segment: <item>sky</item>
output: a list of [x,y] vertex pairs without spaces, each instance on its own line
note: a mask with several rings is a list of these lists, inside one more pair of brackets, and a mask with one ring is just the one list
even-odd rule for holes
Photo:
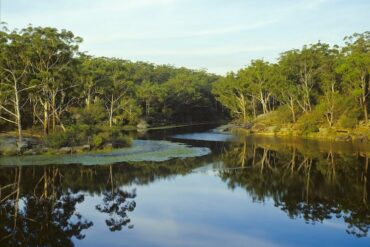
[[114,57],[136,61],[144,61],[160,64],[170,64],[178,67],[183,66],[194,69],[206,69],[210,72],[220,74],[237,70],[249,64],[252,59],[264,59],[274,63],[281,52],[319,41],[331,44],[342,44],[343,37],[358,32],[370,31],[370,0],[176,0],[1,0],[1,20],[6,22],[9,29],[26,27],[29,23],[35,26],[50,26],[71,31],[84,39],[80,47],[90,55]]

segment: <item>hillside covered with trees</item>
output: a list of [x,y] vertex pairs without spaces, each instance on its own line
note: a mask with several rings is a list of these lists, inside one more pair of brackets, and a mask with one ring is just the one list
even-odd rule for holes
[[306,45],[301,49],[290,50],[282,53],[276,63],[270,63],[261,59],[253,60],[250,65],[236,72],[229,73],[214,84],[213,91],[218,101],[228,110],[235,120],[258,132],[282,132],[299,135],[320,132],[327,134],[341,132],[359,131],[366,135],[370,134],[368,123],[369,118],[370,70],[370,31],[344,38],[344,46],[331,45],[319,42],[311,45]]
[[[133,62],[116,58],[96,57],[80,52],[79,45],[83,40],[69,31],[46,27],[46,28],[30,26],[21,30],[9,30],[5,29],[0,32],[0,130],[6,131],[18,130],[19,142],[22,142],[22,134],[24,129],[31,129],[46,136],[56,135],[54,139],[72,139],[84,132],[82,139],[91,133],[100,132],[96,129],[111,129],[137,125],[140,121],[156,126],[169,124],[213,121],[218,119],[217,103],[211,92],[212,83],[219,79],[219,76],[200,70],[193,70],[185,68],[176,68],[170,65],[156,65],[144,62]],[[59,143],[55,146],[63,146],[64,143]],[[77,144],[84,141],[76,140]]]
[[9,30],[5,28],[0,32],[0,128],[2,132],[17,130],[18,143],[22,143],[23,130],[31,130],[45,137],[49,146],[57,148],[69,145],[80,145],[91,141],[93,146],[99,147],[114,136],[126,144],[130,142],[123,136],[119,137],[117,130],[140,125],[148,125],[157,126],[184,123],[194,123],[222,120],[227,114],[244,127],[258,133],[264,132],[303,135],[314,133],[327,134],[341,132],[355,132],[368,136],[370,132],[369,120],[370,40],[370,32],[344,37],[344,46],[331,45],[320,42],[282,53],[276,62],[272,63],[259,59],[251,61],[250,65],[236,72],[231,72],[224,76],[219,76],[205,71],[174,67],[170,65],[156,65],[145,62],[134,62],[117,58],[95,57],[79,51],[79,46],[83,39],[69,31],[50,28],[28,26],[20,30]]

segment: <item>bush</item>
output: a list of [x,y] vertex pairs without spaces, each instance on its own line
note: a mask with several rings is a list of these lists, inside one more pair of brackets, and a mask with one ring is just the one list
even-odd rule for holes
[[120,134],[118,135],[114,135],[113,138],[112,143],[113,147],[127,147],[131,145],[132,143],[132,138],[126,135]]
[[338,121],[338,125],[343,128],[351,128],[349,129],[355,128],[358,123],[358,118],[360,114],[359,111],[353,110],[352,111],[348,111],[342,114],[340,117]]
[[88,143],[88,141],[90,134],[90,130],[89,126],[85,125],[73,125],[75,126],[71,126],[68,131],[70,135],[70,141],[71,145],[75,146],[84,144]]
[[58,148],[70,146],[77,146],[89,143],[94,149],[98,149],[102,147],[105,143],[112,143],[112,147],[125,147],[130,146],[132,142],[132,138],[124,134],[117,129],[113,128],[104,130],[94,134],[94,133],[90,132],[90,127],[86,125],[75,125],[70,127],[65,131],[59,131],[48,135],[45,140],[47,146],[57,149]]
[[49,147],[54,148],[59,148],[67,146],[69,146],[69,134],[66,132],[54,132],[56,133],[49,134],[45,139],[45,141]]
[[317,132],[319,132],[319,127],[320,125],[323,121],[324,120],[322,115],[320,111],[313,111],[311,112],[303,114],[298,120],[297,123],[298,131],[299,129],[302,133],[303,134],[307,134]]
[[101,147],[104,143],[104,140],[102,136],[100,135],[94,135],[92,138],[91,143],[90,143],[92,147],[97,148]]
[[116,148],[121,147],[126,147],[131,145],[132,141],[132,140],[129,136],[125,135],[121,132],[115,129],[110,130],[112,131],[106,131],[96,134],[92,137],[91,144],[94,148],[99,148],[103,146],[104,144],[108,143],[112,143],[112,147]]
[[84,125],[75,125],[70,127],[65,131],[59,131],[49,134],[45,139],[46,145],[52,148],[59,148],[69,146],[75,146],[79,145],[86,144],[88,140],[88,126]]
[[274,111],[267,113],[268,114],[259,115],[256,120],[256,123],[259,123],[268,126],[275,126],[290,123],[292,119],[292,115],[290,110],[289,110],[288,106],[282,106],[280,107]]
[[90,127],[90,129],[93,128],[98,125],[106,119],[106,113],[104,108],[101,102],[97,101],[99,102],[92,104],[91,103],[89,108],[85,107],[86,108],[74,108],[71,110],[73,118],[78,124],[86,125]]
[[111,141],[111,136],[110,132],[100,132],[100,133],[93,135],[91,142],[92,147],[95,148],[99,148],[105,144],[106,143]]

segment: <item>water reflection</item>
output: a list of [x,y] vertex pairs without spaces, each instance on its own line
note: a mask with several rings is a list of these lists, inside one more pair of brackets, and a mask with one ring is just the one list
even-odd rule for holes
[[302,217],[308,223],[322,222],[327,219],[336,218],[342,219],[347,225],[347,232],[358,237],[367,236],[370,226],[370,204],[368,200],[368,194],[370,187],[368,183],[369,169],[369,157],[367,153],[360,150],[349,154],[344,153],[331,143],[316,145],[318,143],[287,141],[277,144],[272,141],[249,140],[245,142],[232,145],[222,153],[221,157],[227,169],[220,170],[219,175],[231,188],[240,187],[244,188],[254,200],[262,202],[272,197],[276,206],[288,214],[292,218]]
[[38,170],[23,169],[22,167],[17,167],[7,171],[7,173],[2,173],[1,183],[0,228],[1,243],[8,246],[22,246],[26,243],[30,246],[74,246],[70,238],[82,239],[86,236],[81,232],[94,224],[91,221],[84,219],[80,213],[76,212],[76,204],[84,202],[84,196],[80,193],[74,193],[69,190],[63,191],[60,185],[62,175],[58,168],[48,167]]
[[[196,158],[176,159],[164,162],[145,162],[125,163],[97,166],[63,165],[11,167],[0,167],[0,246],[56,246],[74,246],[82,239],[92,246],[99,245],[94,242],[96,238],[117,243],[124,241],[134,246],[152,246],[149,240],[158,235],[152,233],[154,228],[159,231],[162,226],[165,234],[158,237],[162,241],[169,233],[174,241],[181,237],[185,240],[204,238],[204,246],[213,241],[216,236],[208,234],[218,228],[217,236],[222,237],[236,232],[241,236],[254,236],[255,230],[272,232],[278,228],[285,227],[281,219],[274,218],[270,219],[271,227],[267,227],[264,220],[266,209],[273,215],[281,210],[292,219],[302,218],[308,223],[327,222],[343,224],[350,235],[341,230],[344,236],[333,235],[337,237],[348,237],[350,243],[358,243],[364,239],[357,239],[350,236],[366,237],[370,228],[369,191],[369,150],[366,146],[349,144],[314,142],[299,140],[283,140],[272,138],[249,138],[245,141],[235,143],[191,141],[193,145],[207,145],[212,151],[211,155]],[[191,233],[183,234],[173,226],[182,225],[179,229],[193,229]],[[251,203],[250,198],[257,202],[266,202],[270,207],[263,208],[257,203]],[[239,241],[230,237],[226,239],[232,245]],[[297,236],[305,235],[301,227],[297,232]],[[299,226],[299,219],[288,225]],[[265,239],[265,235],[256,234],[256,238]],[[330,231],[320,228],[324,236]],[[249,219],[251,225],[245,223],[243,217]],[[238,193],[231,193],[230,189],[237,189]],[[290,232],[283,238],[291,239]],[[220,221],[219,215],[226,215]],[[89,231],[94,232],[94,236],[89,235]],[[126,234],[112,235],[118,232]],[[173,242],[169,242],[168,246],[172,246]]]
[[119,188],[115,187],[115,182],[113,178],[113,165],[109,165],[109,182],[112,190],[103,191],[103,198],[101,204],[96,205],[96,209],[100,212],[108,215],[108,219],[105,220],[106,224],[110,231],[118,231],[122,230],[122,227],[128,225],[128,228],[133,228],[133,224],[127,225],[131,222],[126,212],[132,212],[136,206],[136,202],[133,200],[136,196],[136,190],[134,189],[130,191],[125,191]]
[[158,163],[152,162],[129,164],[119,164],[104,166],[85,166],[73,165],[9,167],[2,167],[0,171],[0,246],[24,246],[25,242],[29,246],[74,246],[73,239],[82,240],[85,236],[85,231],[93,226],[93,219],[87,219],[83,216],[83,212],[76,212],[77,205],[84,203],[85,195],[97,197],[100,201],[95,207],[96,212],[104,215],[107,228],[111,231],[119,231],[126,227],[130,229],[134,226],[129,215],[136,207],[135,199],[137,195],[135,188],[125,189],[126,185],[139,185],[151,183],[156,180],[182,174],[186,174],[199,165],[193,158],[175,161]]

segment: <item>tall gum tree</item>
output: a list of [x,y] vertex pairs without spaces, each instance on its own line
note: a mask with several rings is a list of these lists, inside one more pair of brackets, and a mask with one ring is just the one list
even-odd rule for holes
[[240,79],[245,81],[249,88],[249,93],[255,98],[259,101],[262,107],[263,114],[269,113],[270,109],[270,103],[273,90],[272,91],[273,85],[272,81],[274,74],[273,76],[271,66],[269,63],[262,60],[253,60],[250,66],[238,72]]
[[226,77],[220,78],[217,82],[213,84],[212,92],[216,97],[217,100],[231,112],[231,115],[242,119],[243,123],[247,123],[250,113],[249,107],[250,103],[247,96],[248,94],[248,89],[246,85],[243,80],[239,80],[234,73],[229,73]]
[[70,81],[60,80],[60,74],[70,65],[77,53],[79,44],[83,40],[80,38],[75,36],[72,32],[64,30],[59,31],[54,28],[31,27],[31,26],[23,30],[24,35],[29,37],[31,41],[33,54],[31,65],[32,71],[35,76],[34,83],[38,85],[37,100],[41,107],[42,116],[39,118],[42,123],[45,135],[49,132],[50,119],[52,123],[52,129],[55,130],[57,120],[59,119],[57,102],[61,102],[58,98],[63,98],[64,91],[72,86]]
[[342,51],[343,53],[343,57],[337,69],[338,72],[342,74],[343,80],[347,87],[357,99],[361,108],[362,108],[365,122],[368,123],[368,105],[369,97],[370,89],[369,91],[370,63],[370,32],[366,32],[361,34],[355,34],[351,36],[345,38],[346,44]]
[[133,88],[133,82],[126,79],[124,64],[119,60],[111,59],[106,61],[108,62],[105,65],[105,76],[102,83],[104,85],[102,95],[105,107],[108,114],[108,119],[109,127],[113,127],[113,125],[116,114],[129,104],[126,97],[131,93],[131,91]]
[[322,111],[328,123],[329,127],[332,127],[338,117],[338,111],[340,107],[341,99],[341,88],[340,81],[338,77],[338,74],[335,70],[338,62],[339,52],[337,45],[332,48],[327,44],[318,43],[316,46],[319,53],[320,59],[319,75],[318,77],[320,81],[320,89],[323,94],[320,99],[318,106]]
[[298,95],[297,88],[294,83],[293,81],[289,80],[289,79],[284,72],[284,68],[280,65],[276,65],[274,68],[274,78],[275,82],[274,82],[276,86],[273,89],[276,96],[280,104],[285,105],[287,105],[290,111],[291,111],[292,119],[293,123],[295,123],[297,119],[297,108],[296,103]]
[[18,137],[18,147],[21,148],[22,142],[22,109],[27,97],[25,94],[31,87],[27,84],[28,80],[27,76],[30,65],[30,47],[28,41],[19,33],[15,31],[8,33],[5,30],[0,32],[0,97],[3,99],[0,102],[0,119],[13,124],[17,127]]
[[283,53],[279,60],[279,64],[285,68],[286,75],[289,80],[294,82],[298,90],[297,93],[300,95],[298,96],[296,102],[303,112],[311,112],[313,103],[312,100],[316,90],[317,90],[317,82],[316,78],[318,71],[318,66],[319,66],[315,49],[311,46],[305,46],[300,50],[291,50]]

